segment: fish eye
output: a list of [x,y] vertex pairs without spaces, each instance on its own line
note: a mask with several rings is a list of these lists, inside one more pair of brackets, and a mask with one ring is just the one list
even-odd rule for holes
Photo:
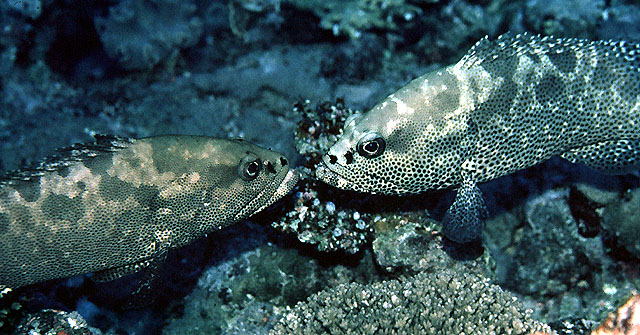
[[249,153],[241,159],[238,169],[238,173],[240,177],[244,180],[249,181],[254,180],[258,175],[261,169],[261,161],[255,154]]
[[380,156],[384,151],[386,147],[386,142],[382,136],[376,133],[370,133],[363,136],[357,145],[357,150],[360,155],[366,158],[374,158]]

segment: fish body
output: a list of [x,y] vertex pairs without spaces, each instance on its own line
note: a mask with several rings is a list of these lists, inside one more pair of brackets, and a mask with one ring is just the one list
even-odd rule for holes
[[640,167],[640,45],[620,41],[594,41],[535,36],[528,34],[505,34],[493,41],[483,38],[456,64],[423,75],[389,96],[366,113],[346,121],[342,136],[323,158],[317,172],[319,179],[340,188],[372,193],[393,194],[419,193],[430,189],[457,188],[457,197],[443,219],[443,230],[446,236],[457,242],[468,242],[478,238],[487,213],[478,184],[539,163],[557,154],[573,162],[580,162],[604,173],[626,173]]
[[240,140],[219,139],[202,136],[182,136],[172,135],[135,139],[98,135],[95,142],[69,147],[34,168],[9,173],[0,180],[0,285],[14,288],[51,279],[101,271],[112,279],[142,269],[169,249],[182,246],[208,233],[254,214],[288,193],[299,177],[280,154]]

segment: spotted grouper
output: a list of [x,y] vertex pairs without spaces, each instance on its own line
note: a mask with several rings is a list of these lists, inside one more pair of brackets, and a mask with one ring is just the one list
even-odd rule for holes
[[640,167],[640,45],[621,41],[589,41],[584,39],[543,37],[529,34],[505,34],[494,40],[482,39],[456,64],[423,75],[389,96],[366,113],[347,120],[342,136],[323,158],[316,174],[320,179],[336,187],[364,192],[387,194],[407,194],[452,187],[457,189],[455,200],[443,218],[443,232],[451,240],[462,243],[479,239],[487,212],[478,184],[536,164],[557,155],[575,163],[579,162],[605,173],[627,173]]
[[32,168],[8,173],[0,179],[0,286],[14,288],[51,279],[93,272],[103,280],[113,279],[149,266],[166,254],[166,250],[182,246],[208,233],[258,212],[288,193],[298,180],[298,173],[290,167],[286,158],[279,154],[238,139],[218,139],[202,136],[184,136],[173,135],[134,139],[98,135],[95,142],[71,146]]

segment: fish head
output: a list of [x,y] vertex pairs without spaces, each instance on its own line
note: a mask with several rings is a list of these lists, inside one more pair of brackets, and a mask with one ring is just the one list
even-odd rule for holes
[[324,156],[317,170],[317,174],[320,179],[339,188],[371,193],[390,194],[403,194],[418,193],[428,189],[444,188],[458,183],[459,169],[463,155],[462,143],[466,134],[468,110],[461,108],[457,78],[447,69],[429,73],[416,79],[372,108],[367,113],[350,118],[345,125],[343,134]]
[[[233,215],[232,220],[236,221],[250,216],[259,212],[287,194],[295,185],[299,178],[299,173],[289,163],[286,157],[277,152],[253,144],[241,139],[219,140],[221,144],[229,148],[225,150],[222,167],[214,162],[208,166],[208,174],[218,180],[209,187],[211,197],[217,199],[217,206],[224,206],[232,208]],[[218,212],[218,209],[211,212]]]
[[156,158],[157,166],[167,166],[179,173],[175,173],[176,178],[161,189],[156,200],[156,208],[169,208],[165,212],[176,221],[198,225],[196,231],[209,231],[213,228],[221,228],[259,212],[288,193],[298,181],[299,175],[284,156],[274,151],[253,144],[241,139],[220,139],[201,136],[170,137],[171,141],[189,142],[166,145],[165,152],[181,149],[181,153],[167,154],[171,161],[165,162]]

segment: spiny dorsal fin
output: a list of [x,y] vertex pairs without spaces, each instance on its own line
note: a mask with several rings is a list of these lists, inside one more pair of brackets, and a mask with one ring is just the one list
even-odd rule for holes
[[500,57],[508,57],[516,55],[529,54],[543,54],[551,51],[560,52],[565,48],[573,48],[594,42],[585,39],[571,38],[558,38],[551,36],[542,36],[538,34],[518,33],[508,32],[492,40],[487,35],[479,40],[464,56],[459,63],[463,68],[470,68],[481,64],[486,61],[490,61]]
[[41,176],[47,172],[57,171],[76,162],[83,161],[97,156],[101,153],[110,152],[114,152],[125,148],[136,140],[134,139],[112,135],[99,135],[94,135],[95,141],[84,143],[79,143],[66,147],[57,149],[55,154],[47,157],[40,161],[23,168],[5,173],[4,175],[0,176],[0,185],[8,185],[13,184],[19,181],[29,181]]

